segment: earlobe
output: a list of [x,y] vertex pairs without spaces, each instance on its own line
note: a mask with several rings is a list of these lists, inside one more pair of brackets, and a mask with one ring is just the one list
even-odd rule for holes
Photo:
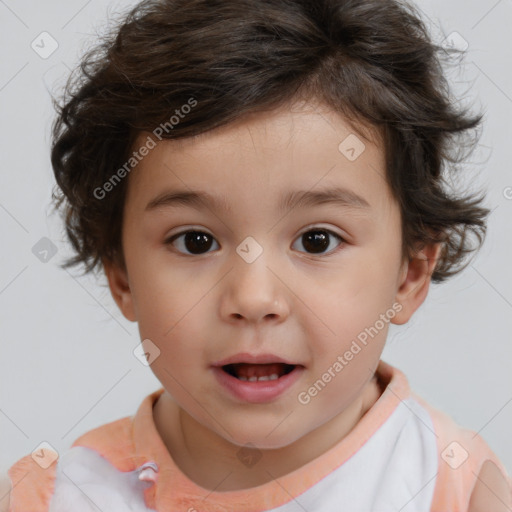
[[137,320],[134,307],[132,294],[126,270],[122,269],[119,265],[109,262],[103,262],[103,266],[109,285],[112,296],[114,300],[125,317],[129,320],[133,322]]
[[416,253],[415,256],[405,263],[401,276],[399,286],[395,300],[402,305],[402,309],[390,322],[399,325],[405,324],[424,301],[427,295],[429,288],[432,274],[439,258],[441,247],[440,243],[425,246]]

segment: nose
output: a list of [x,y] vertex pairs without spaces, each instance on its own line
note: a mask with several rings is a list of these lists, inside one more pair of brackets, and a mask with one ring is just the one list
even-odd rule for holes
[[265,256],[265,251],[256,261],[249,263],[238,257],[232,269],[228,274],[224,283],[220,303],[220,315],[227,322],[245,322],[253,324],[258,324],[264,321],[268,322],[281,323],[288,317],[290,310],[289,293],[284,276],[280,276],[278,271],[270,266],[276,267]]

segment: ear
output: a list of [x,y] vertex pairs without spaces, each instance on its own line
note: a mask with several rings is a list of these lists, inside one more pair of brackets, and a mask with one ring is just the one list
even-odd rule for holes
[[109,285],[112,296],[114,300],[125,317],[134,323],[137,319],[128,277],[127,272],[117,264],[103,261],[103,266]]
[[405,262],[402,268],[399,286],[395,300],[402,305],[401,311],[397,313],[391,321],[394,324],[401,325],[406,323],[425,300],[428,292],[432,274],[434,270],[440,254],[441,247],[440,243],[426,245],[415,253],[415,254],[410,260]]

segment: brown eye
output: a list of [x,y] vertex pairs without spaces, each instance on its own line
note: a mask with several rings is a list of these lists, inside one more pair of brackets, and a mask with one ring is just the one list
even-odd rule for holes
[[[337,238],[340,242],[334,249],[344,241],[342,237],[329,230],[323,229],[313,229],[315,230],[310,230],[302,234],[299,238],[307,252],[311,254],[323,254],[332,244],[331,236]],[[327,252],[333,252],[333,248]]]
[[174,245],[180,252],[184,252],[185,254],[198,255],[208,252],[215,240],[210,234],[199,231],[187,231],[173,236],[167,241],[164,243]]

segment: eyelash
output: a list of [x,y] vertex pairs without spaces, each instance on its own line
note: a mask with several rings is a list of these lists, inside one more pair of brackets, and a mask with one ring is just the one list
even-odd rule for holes
[[[313,232],[324,232],[337,238],[341,241],[338,246],[328,252],[320,253],[311,253],[305,252],[305,254],[312,256],[322,256],[327,257],[333,255],[343,248],[346,243],[345,239],[338,234],[326,228],[318,227],[312,227],[301,233],[295,240],[300,240],[305,234]],[[174,245],[174,241],[186,234],[190,233],[203,234],[209,236],[215,240],[213,236],[206,232],[200,230],[190,229],[176,234],[164,241],[164,245]],[[201,256],[211,251],[209,250],[205,252],[198,254],[185,253],[178,251],[181,254],[187,256]]]

